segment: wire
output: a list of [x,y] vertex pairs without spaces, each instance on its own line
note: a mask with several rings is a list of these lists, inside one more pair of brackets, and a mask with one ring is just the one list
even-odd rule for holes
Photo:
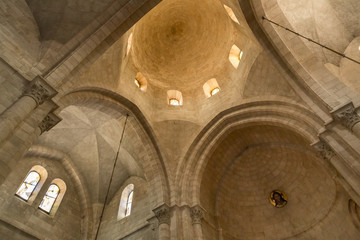
[[344,54],[337,51],[320,43],[313,40],[312,39],[302,35],[301,34],[294,31],[279,24],[269,19],[264,16],[262,16],[262,19],[267,21],[288,31],[300,37],[305,39],[322,47],[332,52],[358,64],[360,64],[360,62],[354,59],[349,57]]
[[100,228],[102,221],[103,216],[107,201],[111,185],[113,178],[114,173],[116,166],[119,154],[120,149],[124,134],[125,130],[125,129],[129,115],[127,113],[123,129],[119,143],[119,144],[113,167],[112,172],[109,183],[104,203],[100,217],[99,223],[98,226],[95,237],[95,240],[97,239]]

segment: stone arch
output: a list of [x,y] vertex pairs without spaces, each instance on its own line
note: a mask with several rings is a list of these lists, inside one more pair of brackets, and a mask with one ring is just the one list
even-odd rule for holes
[[257,102],[251,102],[228,110],[221,113],[208,124],[194,141],[182,162],[177,170],[176,182],[179,182],[180,194],[172,199],[182,204],[196,205],[200,203],[200,186],[202,178],[202,174],[208,162],[208,156],[220,140],[233,130],[250,126],[261,125],[268,125],[282,127],[298,134],[308,141],[309,144],[319,141],[317,135],[322,129],[322,121],[311,112],[303,107],[294,103],[275,101],[259,101]]
[[141,163],[145,173],[145,177],[155,191],[153,191],[153,200],[154,208],[159,205],[169,202],[169,185],[164,163],[160,151],[158,147],[152,130],[145,117],[136,105],[131,102],[127,99],[111,91],[99,88],[90,88],[85,88],[77,89],[63,96],[60,100],[61,109],[71,105],[80,105],[94,108],[98,110],[117,115],[116,116],[129,114],[128,122],[132,125],[134,130],[145,149],[143,156],[144,161]]
[[244,1],[240,4],[242,8],[243,12],[253,11],[256,19],[263,30],[268,36],[271,42],[286,61],[291,64],[293,71],[298,75],[305,86],[313,91],[319,97],[329,110],[334,110],[352,100],[356,106],[360,104],[360,98],[350,89],[327,69],[323,63],[316,57],[299,37],[288,37],[284,34],[291,34],[277,28],[268,22],[261,19],[264,16],[275,21],[284,26],[289,27],[291,24],[280,7],[277,0],[266,1],[260,0],[252,0],[251,3],[252,7],[248,4],[243,3]]

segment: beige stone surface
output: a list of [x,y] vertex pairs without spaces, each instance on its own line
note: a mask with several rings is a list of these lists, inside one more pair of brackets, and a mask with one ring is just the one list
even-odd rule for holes
[[[331,53],[278,28],[261,19],[265,16],[359,60],[359,1],[319,0],[284,1],[280,0],[113,0],[0,1],[0,239],[75,239],[194,240],[337,239],[356,240],[360,238],[360,221],[356,210],[360,205],[359,75],[357,64]],[[48,172],[48,177],[38,185],[30,201],[25,202],[14,194],[30,169],[38,164]],[[66,185],[66,193],[62,184],[61,200],[49,215],[37,209],[53,179],[61,179]],[[122,192],[129,183],[134,185],[134,196],[130,216],[117,220]],[[41,77],[58,93],[48,97],[43,87],[33,91],[31,97],[25,96],[30,82]],[[288,195],[287,206],[275,209],[268,200],[269,193],[277,188]],[[169,106],[169,98],[181,96],[181,106]],[[239,59],[229,58],[234,45],[238,48]],[[211,97],[210,92],[215,85],[221,90]],[[137,87],[134,80],[138,77],[145,86]],[[49,116],[61,119],[59,123],[49,121]],[[23,104],[24,99],[31,100],[30,104]]]

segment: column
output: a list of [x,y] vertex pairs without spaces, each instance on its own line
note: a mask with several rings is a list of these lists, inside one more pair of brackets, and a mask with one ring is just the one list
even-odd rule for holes
[[170,240],[170,210],[168,205],[167,204],[163,204],[155,209],[153,211],[155,215],[158,220],[158,226],[159,240]]
[[193,228],[194,234],[194,240],[203,240],[202,224],[202,220],[204,216],[204,210],[198,205],[197,205],[191,208],[191,215]]
[[[319,153],[323,159],[329,161],[334,167],[337,171],[346,181],[356,193],[358,195],[360,195],[360,176],[353,171],[343,159],[339,157],[325,141],[321,140],[320,141],[313,145],[319,152]],[[346,186],[342,186],[346,189],[349,188]]]
[[34,109],[45,101],[53,97],[57,93],[45,80],[38,76],[31,82],[21,98],[20,98],[0,115],[0,144],[4,142],[14,131],[19,124],[26,119],[26,118]]
[[333,113],[334,118],[338,121],[344,126],[346,127],[350,130],[356,135],[360,138],[360,117],[357,112],[352,103],[350,103],[337,110]]
[[40,135],[46,131],[48,131],[61,121],[62,119],[53,113],[49,113],[42,121],[43,122],[39,123]]

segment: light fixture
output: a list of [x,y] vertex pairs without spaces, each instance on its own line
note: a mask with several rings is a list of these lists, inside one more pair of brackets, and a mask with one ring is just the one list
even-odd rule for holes
[[179,100],[175,98],[171,98],[170,100],[169,98],[169,104],[173,106],[179,106],[180,104]]
[[135,85],[139,88],[141,87],[141,85],[139,81],[140,80],[135,79],[134,81]]
[[216,94],[220,91],[219,87],[215,87],[217,88],[212,89],[210,93],[211,97],[212,96]]

